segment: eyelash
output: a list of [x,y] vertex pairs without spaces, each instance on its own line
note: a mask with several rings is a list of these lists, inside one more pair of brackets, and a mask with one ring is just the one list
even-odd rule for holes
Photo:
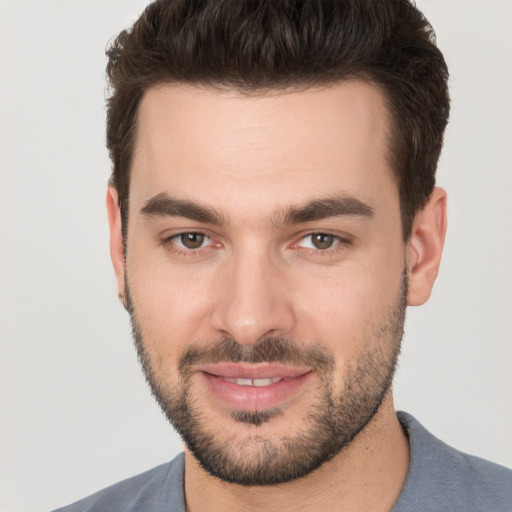
[[316,248],[312,247],[303,247],[302,249],[306,251],[310,251],[316,255],[327,256],[337,252],[346,248],[351,245],[351,241],[348,239],[338,235],[332,233],[320,231],[314,231],[316,232],[311,232],[301,237],[299,241],[291,245],[295,246],[307,239],[316,236],[327,236],[333,238],[333,246],[323,249]]
[[[175,253],[191,257],[199,255],[206,249],[210,247],[217,248],[221,247],[221,243],[216,243],[205,233],[201,231],[184,231],[173,235],[162,240],[162,244],[168,250]],[[321,231],[314,231],[301,236],[299,240],[290,245],[291,248],[298,247],[298,244],[308,238],[321,235],[333,237],[334,241],[333,246],[323,249],[318,249],[305,247],[299,248],[310,253],[317,255],[326,256],[331,255],[350,246],[352,242],[348,239],[332,233]],[[210,241],[208,245],[199,247],[195,249],[181,247],[176,244],[175,240],[179,239],[184,235],[199,235]]]
[[[208,247],[215,246],[219,246],[222,244],[216,244],[206,233],[199,231],[192,231],[186,231],[175,234],[162,240],[162,243],[166,249],[172,252],[182,255],[189,256],[193,256],[198,255]],[[196,249],[192,249],[178,246],[175,241],[181,239],[179,238],[185,235],[199,235],[212,242],[206,246],[202,246]]]

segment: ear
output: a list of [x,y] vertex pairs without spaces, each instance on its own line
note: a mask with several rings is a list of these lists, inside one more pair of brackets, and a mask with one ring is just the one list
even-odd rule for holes
[[408,289],[407,302],[411,307],[423,304],[429,299],[433,286],[438,274],[447,226],[446,204],[447,196],[444,190],[436,187],[432,193],[427,204],[417,215],[414,222],[411,234],[406,247],[406,257],[408,273]]
[[113,186],[109,186],[107,192],[106,203],[107,207],[110,235],[110,253],[117,281],[119,298],[124,305],[125,285],[125,260],[122,230],[122,222],[117,190]]

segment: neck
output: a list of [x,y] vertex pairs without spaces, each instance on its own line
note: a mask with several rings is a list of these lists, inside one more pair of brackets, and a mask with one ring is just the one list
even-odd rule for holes
[[270,512],[286,510],[303,511],[317,510],[390,511],[399,496],[407,474],[409,459],[409,448],[407,439],[396,416],[390,392],[374,418],[356,438],[335,457],[307,476],[287,483],[274,486],[248,487],[226,483],[206,473],[189,451],[185,451],[185,497],[188,512],[198,512],[203,510],[224,511],[234,510],[251,512],[262,511]]

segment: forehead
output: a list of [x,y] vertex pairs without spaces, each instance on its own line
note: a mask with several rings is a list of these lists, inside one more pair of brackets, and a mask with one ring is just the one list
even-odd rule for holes
[[277,204],[284,201],[303,202],[308,195],[323,196],[335,193],[356,193],[364,200],[383,190],[396,197],[397,191],[387,158],[388,114],[383,95],[376,86],[354,80],[323,88],[247,95],[231,90],[218,90],[187,85],[164,85],[148,90],[139,107],[137,135],[130,187],[130,203],[141,203],[162,192],[208,203],[223,198],[225,203],[244,199]]

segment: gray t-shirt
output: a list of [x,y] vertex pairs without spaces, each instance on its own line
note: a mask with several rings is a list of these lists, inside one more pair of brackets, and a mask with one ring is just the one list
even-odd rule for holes
[[[512,470],[503,467],[480,458],[465,454],[450,447],[432,435],[411,416],[402,412],[398,412],[398,417],[408,436],[410,444],[410,464],[405,484],[392,512],[512,512]],[[139,475],[116,484],[55,512],[185,512],[183,488],[184,455],[180,454],[174,460]]]

